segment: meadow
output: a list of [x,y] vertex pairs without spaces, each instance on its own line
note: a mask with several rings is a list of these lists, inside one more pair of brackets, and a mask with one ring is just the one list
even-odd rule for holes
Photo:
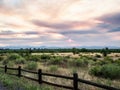
[[[78,73],[79,78],[83,78],[81,79],[92,81],[97,83],[115,87],[118,88],[120,88],[120,53],[118,52],[103,53],[99,52],[76,52],[78,53],[72,52],[30,52],[32,53],[21,52],[23,53],[19,52],[19,53],[14,51],[14,52],[5,52],[0,54],[0,64],[1,66],[6,65],[9,67],[16,67],[20,66],[25,69],[35,71],[39,69],[42,69],[43,72],[51,73],[56,74],[68,76],[72,76],[74,72]],[[44,79],[51,82],[60,84],[65,85],[71,86],[72,84],[72,82],[68,80],[64,80],[56,78],[46,77],[44,77]],[[79,82],[79,87],[83,90],[102,90],[102,89],[92,86],[87,85],[80,83]],[[27,73],[23,73],[27,76],[35,77],[37,76]],[[65,90],[62,88],[58,88],[58,90]],[[54,86],[53,90],[57,89]],[[35,89],[38,90],[40,89]]]

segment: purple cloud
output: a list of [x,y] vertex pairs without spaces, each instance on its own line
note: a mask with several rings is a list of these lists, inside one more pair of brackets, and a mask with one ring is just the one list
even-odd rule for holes
[[111,32],[120,32],[120,26],[119,28],[120,22],[120,13],[115,13],[111,14],[107,14],[97,19],[103,22],[99,24],[98,23],[97,28],[101,28],[101,30],[102,30],[106,29],[108,33]]
[[113,25],[118,25],[116,26],[120,25],[120,13],[116,13],[112,14],[108,14],[103,16],[99,18],[99,20],[104,22],[105,23]]
[[16,33],[10,30],[7,31],[2,31],[1,30],[0,35],[11,35]]
[[81,27],[82,28],[86,27],[91,26],[91,22],[78,21],[74,21],[68,22],[69,21],[57,23],[50,23],[37,20],[32,20],[31,22],[35,25],[39,26],[40,27],[45,27],[53,29],[55,29],[64,30],[62,29],[67,30],[72,29],[76,27]]
[[120,27],[116,27],[118,28],[114,28],[110,30],[108,31],[110,32],[120,32]]
[[84,30],[80,31],[82,30],[78,31],[71,30],[69,31],[70,30],[62,32],[60,33],[65,35],[72,34],[98,34],[99,32],[98,31],[90,30]]
[[71,28],[71,25],[70,25],[66,23],[67,24],[63,23],[50,23],[36,20],[33,20],[32,23],[38,26],[42,27],[46,27],[56,29],[66,29]]
[[24,33],[29,35],[30,34],[36,34],[34,35],[39,34],[38,32],[34,31],[29,31]]

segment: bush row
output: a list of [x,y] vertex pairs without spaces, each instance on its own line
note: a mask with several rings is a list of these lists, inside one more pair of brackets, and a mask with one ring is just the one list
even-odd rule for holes
[[93,75],[106,78],[115,79],[120,79],[120,66],[117,64],[104,64],[106,65],[99,66],[95,66],[90,69],[89,73]]

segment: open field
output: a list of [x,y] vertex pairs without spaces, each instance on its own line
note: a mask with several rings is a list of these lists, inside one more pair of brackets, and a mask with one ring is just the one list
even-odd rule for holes
[[[26,69],[35,71],[40,68],[44,72],[51,73],[68,76],[72,76],[74,72],[78,73],[79,77],[80,78],[98,83],[103,84],[110,86],[117,87],[115,88],[120,88],[120,69],[117,71],[113,69],[120,68],[120,53],[111,53],[104,57],[101,53],[83,53],[73,54],[72,52],[70,53],[31,53],[27,55],[24,52],[23,54],[19,53],[5,53],[0,55],[0,65],[7,65],[10,67],[17,67],[20,65],[24,68]],[[65,85],[71,86],[72,84],[72,82],[68,80],[64,80],[55,78],[48,77],[44,77],[44,79],[51,82],[60,84]],[[90,86],[83,84],[80,83],[79,86],[83,90],[103,90],[92,86]],[[36,76],[26,73],[25,73],[27,76],[36,77]],[[97,70],[104,70],[102,69],[105,68],[105,73]],[[106,75],[107,75],[106,73],[110,73],[110,76],[107,77]],[[98,72],[103,73],[101,76]],[[65,89],[61,89],[59,90],[63,90]],[[110,69],[110,70],[108,69],[109,67]],[[109,72],[111,71],[112,73]],[[100,67],[100,69],[98,68]]]

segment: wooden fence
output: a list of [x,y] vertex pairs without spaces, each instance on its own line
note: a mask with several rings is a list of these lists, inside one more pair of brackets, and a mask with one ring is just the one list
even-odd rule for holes
[[[0,67],[0,68],[4,69],[5,73],[18,76],[18,77],[22,77],[38,82],[40,84],[44,83],[50,85],[58,87],[60,87],[68,89],[77,90],[82,90],[78,88],[78,84],[79,82],[90,85],[104,89],[109,90],[120,90],[120,89],[114,87],[108,86],[101,84],[99,84],[89,81],[78,78],[78,74],[76,73],[73,74],[73,77],[66,76],[60,75],[56,75],[47,73],[43,73],[41,69],[40,69],[36,72],[28,70],[22,69],[20,65],[18,68],[11,68],[6,66],[8,65],[3,66],[5,67]],[[48,76],[60,78],[68,79],[73,81],[73,86],[69,86],[61,85],[53,83],[46,81],[44,81],[42,77],[44,76]],[[36,74],[38,77],[38,79],[37,79],[23,75],[22,76],[22,72],[26,72]],[[18,70],[16,71],[19,73],[15,74],[8,73],[8,70]]]

